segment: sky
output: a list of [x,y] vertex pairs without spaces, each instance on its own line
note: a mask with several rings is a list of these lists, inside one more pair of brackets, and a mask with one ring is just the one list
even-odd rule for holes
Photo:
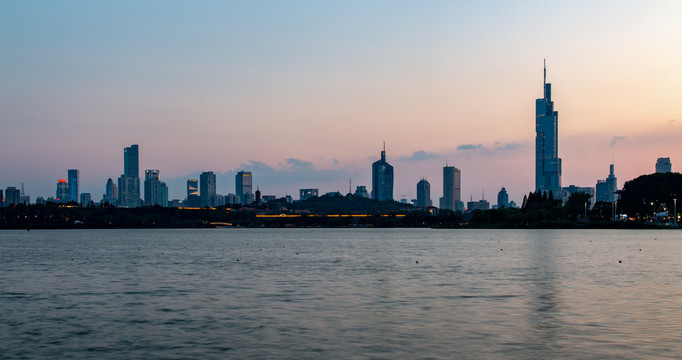
[[28,196],[55,196],[56,184],[72,167],[80,170],[80,190],[100,200],[108,177],[115,179],[123,173],[123,147],[140,144],[140,171],[157,168],[169,187],[169,198],[185,198],[185,181],[204,171],[216,172],[219,194],[234,193],[234,174],[241,169],[253,172],[254,185],[267,195],[298,197],[299,188],[319,188],[321,193],[371,185],[371,163],[378,159],[385,141],[388,161],[395,167],[395,198],[415,199],[417,182],[424,177],[430,182],[434,205],[442,194],[442,166],[449,164],[462,170],[462,200],[486,198],[494,204],[503,185],[517,203],[534,187],[534,99],[541,97],[544,59],[559,121],[559,155],[563,160],[562,185],[592,186],[607,175],[613,161],[619,188],[626,181],[653,172],[657,157],[671,157],[674,172],[682,162],[682,42],[682,2],[678,1],[313,1],[0,1],[0,122],[1,130],[0,188],[24,185]]

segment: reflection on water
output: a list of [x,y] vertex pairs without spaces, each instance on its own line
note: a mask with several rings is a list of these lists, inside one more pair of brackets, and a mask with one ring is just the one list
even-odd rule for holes
[[7,358],[505,358],[682,358],[682,340],[679,329],[682,319],[682,271],[678,257],[682,252],[680,237],[674,231],[570,231],[552,230],[516,231],[397,229],[224,229],[210,230],[0,231],[0,355]]

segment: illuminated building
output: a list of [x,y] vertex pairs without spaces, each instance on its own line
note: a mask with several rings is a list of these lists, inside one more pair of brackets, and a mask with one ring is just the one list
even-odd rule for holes
[[92,201],[91,198],[91,194],[89,193],[81,193],[80,196],[80,202],[81,206],[89,206]]
[[69,187],[66,179],[59,179],[57,184],[56,197],[56,201],[59,203],[67,203],[69,200]]
[[443,169],[443,196],[440,200],[440,209],[446,209],[456,211],[460,211],[464,210],[462,201],[461,200],[461,171],[455,167],[446,165]]
[[200,193],[200,207],[216,207],[216,175],[211,171],[208,172],[204,172],[200,174],[200,185],[199,189]]
[[381,201],[388,200],[393,200],[394,171],[393,166],[387,163],[386,159],[385,142],[384,147],[381,153],[381,158],[372,164],[372,193],[371,195],[372,199]]
[[665,158],[658,158],[655,166],[656,172],[657,173],[668,173],[672,172],[672,167],[671,162],[669,157]]
[[251,172],[239,171],[236,175],[235,182],[236,190],[236,194],[239,198],[239,202],[242,204],[249,204],[254,201],[253,196],[253,192],[252,185],[253,181]]
[[416,206],[424,208],[427,207],[432,206],[432,201],[430,197],[430,183],[425,179],[421,179],[417,184],[417,193]]
[[199,195],[198,180],[194,179],[188,179],[187,182],[187,198],[185,204],[186,207],[200,207],[200,200]]
[[126,208],[139,207],[140,205],[140,189],[139,166],[139,148],[137,144],[124,148],[124,173],[118,180],[118,205]]
[[548,192],[552,192],[556,199],[561,190],[561,181],[562,165],[561,160],[558,156],[558,112],[554,110],[554,105],[551,99],[551,84],[546,83],[546,67],[545,65],[543,82],[544,84],[544,97],[536,100],[536,150],[535,187],[537,191]]

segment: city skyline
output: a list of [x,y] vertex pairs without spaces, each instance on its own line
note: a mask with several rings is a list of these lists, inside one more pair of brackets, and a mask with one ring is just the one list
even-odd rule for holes
[[[523,1],[516,3],[461,4],[456,2],[296,3],[268,4],[215,3],[167,5],[161,2],[104,4],[70,2],[6,3],[0,16],[0,54],[5,59],[0,86],[0,116],[13,133],[2,142],[3,158],[0,187],[20,187],[22,181],[32,198],[53,196],[56,183],[68,169],[79,169],[79,191],[100,200],[107,177],[116,180],[121,173],[120,148],[126,144],[141,144],[139,169],[159,169],[170,190],[169,198],[184,198],[186,179],[197,179],[204,168],[216,172],[218,194],[232,193],[237,170],[251,171],[264,194],[297,194],[300,187],[345,192],[350,177],[354,184],[371,187],[371,164],[383,139],[390,145],[388,161],[395,167],[394,199],[414,198],[418,178],[439,179],[443,165],[452,164],[463,171],[462,199],[482,193],[495,194],[503,185],[517,204],[533,186],[533,99],[540,98],[538,68],[546,57],[554,87],[552,97],[561,111],[560,135],[563,185],[594,186],[608,164],[616,163],[621,183],[653,171],[656,158],[669,157],[674,166],[680,151],[682,75],[682,55],[677,46],[682,29],[678,20],[682,5],[673,1],[648,4],[638,2],[549,4]],[[442,195],[441,181],[431,181],[432,198]]]

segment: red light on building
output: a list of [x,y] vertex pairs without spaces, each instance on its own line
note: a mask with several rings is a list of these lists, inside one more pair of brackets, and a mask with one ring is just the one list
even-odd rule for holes
[[66,183],[66,180],[64,179],[59,179],[58,182],[61,183]]

